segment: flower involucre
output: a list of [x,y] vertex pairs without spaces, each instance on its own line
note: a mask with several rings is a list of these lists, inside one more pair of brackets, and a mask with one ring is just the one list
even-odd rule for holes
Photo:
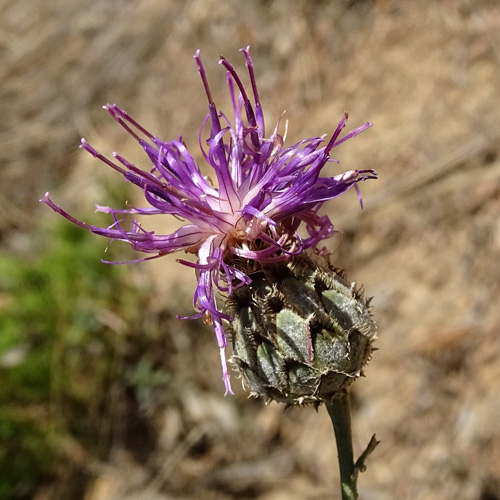
[[[109,227],[97,227],[77,220],[52,201],[47,193],[42,201],[70,221],[97,234],[129,243],[135,250],[151,254],[150,259],[181,250],[197,255],[197,262],[178,261],[195,269],[198,281],[194,294],[194,307],[198,313],[193,318],[203,317],[206,323],[213,323],[219,347],[226,393],[232,393],[225,355],[227,340],[222,321],[229,318],[216,304],[216,290],[230,295],[235,288],[249,284],[251,280],[238,263],[244,260],[266,264],[284,261],[316,246],[335,232],[328,216],[317,214],[323,203],[340,195],[363,180],[377,177],[375,170],[351,170],[332,177],[321,177],[322,170],[329,161],[332,149],[370,127],[368,122],[339,139],[347,120],[347,112],[342,118],[332,136],[323,147],[325,137],[312,137],[285,148],[283,138],[278,132],[279,121],[271,134],[266,138],[262,109],[256,85],[249,47],[241,50],[245,56],[253,97],[253,103],[234,68],[223,56],[219,62],[226,68],[228,86],[233,109],[233,120],[218,110],[213,101],[199,51],[194,56],[208,100],[208,112],[200,130],[199,143],[204,158],[213,170],[216,183],[204,175],[181,139],[163,142],[145,129],[115,104],[104,106],[111,115],[143,148],[153,165],[148,171],[140,168],[113,152],[114,161],[105,157],[82,139],[81,147],[123,175],[127,180],[140,187],[149,206],[145,208],[131,207],[124,209],[97,206],[97,211],[111,213],[114,222]],[[172,234],[157,234],[144,228],[137,219],[124,219],[124,214],[141,215],[172,215],[187,222]],[[298,231],[302,226],[306,229],[301,237]],[[208,138],[203,138],[208,127]]]

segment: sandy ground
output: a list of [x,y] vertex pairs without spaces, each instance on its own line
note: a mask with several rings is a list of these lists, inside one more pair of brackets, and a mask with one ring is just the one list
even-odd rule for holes
[[[217,61],[221,52],[243,71],[245,62],[237,49],[251,44],[262,103],[270,127],[286,108],[290,127],[287,142],[332,132],[344,109],[349,111],[352,128],[370,120],[375,126],[336,152],[341,168],[376,168],[381,178],[363,185],[364,211],[352,192],[326,207],[341,235],[329,243],[338,266],[346,268],[349,277],[363,283],[374,304],[379,330],[378,350],[364,377],[353,387],[355,452],[360,454],[374,432],[382,442],[359,480],[360,496],[366,500],[492,500],[500,498],[500,310],[497,306],[500,286],[500,10],[496,1],[479,0],[411,1],[221,1],[209,0],[132,2],[94,0],[84,3],[58,0],[0,2],[1,99],[0,150],[0,236],[5,247],[15,251],[30,241],[22,236],[35,228],[39,219],[53,216],[36,201],[47,191],[83,219],[102,198],[102,183],[120,179],[76,148],[82,135],[104,152],[116,150],[141,163],[141,154],[99,106],[115,101],[163,139],[177,138],[180,133],[194,151],[206,106],[192,55],[200,47],[217,104],[227,109],[223,72]],[[263,500],[339,498],[335,445],[326,411],[306,409],[283,412],[283,407],[248,399],[241,389],[236,396],[223,398],[215,342],[201,325],[199,336],[176,340],[179,354],[174,362],[186,383],[173,387],[176,404],[162,406],[149,421],[155,437],[147,450],[139,453],[140,433],[134,444],[117,440],[106,463],[83,464],[91,478],[79,497],[86,500],[255,499]],[[173,303],[183,289],[188,305],[195,278],[167,257],[140,267],[160,307]],[[36,499],[56,498],[57,487],[46,486]]]

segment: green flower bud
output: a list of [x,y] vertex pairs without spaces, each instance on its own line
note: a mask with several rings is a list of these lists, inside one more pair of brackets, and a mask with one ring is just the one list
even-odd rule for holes
[[231,333],[234,353],[232,360],[242,377],[244,386],[252,395],[289,404],[319,403],[345,394],[352,382],[362,374],[362,369],[371,356],[373,342],[376,338],[376,326],[371,316],[369,302],[364,300],[354,283],[349,284],[338,269],[333,268],[325,259],[303,255],[278,264],[261,265],[253,272],[247,271],[252,280],[251,284],[235,290],[226,303],[226,308],[232,320],[228,329]]

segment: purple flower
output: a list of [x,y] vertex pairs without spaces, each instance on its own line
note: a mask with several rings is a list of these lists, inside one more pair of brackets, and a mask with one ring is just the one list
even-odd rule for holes
[[[250,279],[237,264],[242,258],[262,263],[279,262],[316,246],[335,232],[327,215],[317,215],[324,202],[340,195],[362,180],[378,177],[374,170],[351,170],[332,177],[320,177],[321,171],[330,160],[331,149],[371,127],[368,122],[339,139],[348,118],[344,115],[325,147],[323,136],[306,139],[284,148],[284,139],[278,132],[279,121],[269,138],[265,136],[264,119],[256,85],[249,48],[242,51],[245,56],[254,100],[253,105],[234,67],[223,57],[219,62],[225,67],[233,111],[233,120],[218,110],[213,102],[199,51],[194,55],[208,100],[208,113],[200,129],[199,142],[203,156],[212,169],[217,182],[204,175],[181,139],[163,142],[145,129],[116,105],[104,106],[113,118],[138,141],[153,165],[150,170],[143,170],[116,153],[113,160],[106,158],[82,139],[81,147],[120,173],[128,180],[142,189],[149,206],[145,208],[114,209],[97,205],[97,211],[111,213],[114,222],[106,228],[90,225],[74,218],[53,202],[47,193],[42,201],[70,221],[97,234],[129,243],[132,248],[152,255],[149,259],[181,250],[197,255],[197,262],[178,261],[196,270],[198,282],[194,295],[195,318],[203,317],[206,323],[213,324],[219,347],[226,393],[232,393],[225,357],[226,337],[221,320],[229,319],[216,304],[216,289],[229,295],[234,288],[250,283]],[[122,214],[145,215],[172,215],[187,222],[172,234],[160,235],[145,229],[139,221],[124,218]],[[298,232],[301,225],[305,227],[302,237]],[[208,139],[203,138],[208,126]]]

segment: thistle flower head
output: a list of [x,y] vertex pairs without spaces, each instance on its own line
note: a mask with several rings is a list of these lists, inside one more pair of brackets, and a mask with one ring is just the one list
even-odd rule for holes
[[232,361],[242,379],[243,385],[254,396],[283,403],[291,406],[311,403],[318,406],[322,403],[341,397],[348,392],[352,383],[363,374],[364,365],[370,360],[377,331],[376,325],[371,316],[370,300],[364,300],[362,291],[355,284],[347,282],[343,272],[333,267],[325,256],[315,255],[310,251],[273,266],[263,264],[258,270],[248,269],[253,283],[236,289],[226,302],[226,309],[233,320],[226,325],[231,334],[233,349]]
[[[200,130],[199,143],[204,159],[213,171],[212,178],[205,176],[181,139],[164,142],[149,132],[115,104],[104,107],[141,146],[151,162],[149,169],[142,169],[115,152],[111,161],[82,139],[81,147],[120,173],[129,181],[141,188],[149,206],[145,208],[131,207],[124,209],[97,206],[97,210],[111,214],[113,221],[109,227],[97,227],[77,220],[52,201],[48,194],[41,201],[72,222],[108,238],[128,242],[133,249],[152,255],[141,260],[150,259],[181,250],[198,256],[196,262],[178,261],[195,269],[198,281],[194,294],[195,317],[203,317],[205,322],[213,324],[219,347],[226,393],[231,391],[225,356],[227,341],[222,321],[229,318],[216,304],[216,291],[231,294],[235,288],[248,285],[251,280],[239,262],[244,261],[267,264],[285,261],[309,248],[315,248],[319,242],[335,233],[329,217],[318,213],[323,203],[340,195],[361,181],[377,177],[374,170],[352,170],[330,177],[321,175],[333,149],[371,126],[369,122],[340,138],[340,134],[346,124],[347,114],[343,116],[332,136],[325,142],[325,137],[312,137],[285,148],[283,138],[278,132],[278,123],[270,135],[266,136],[263,113],[257,90],[251,57],[248,48],[243,50],[250,80],[251,98],[231,63],[224,58],[219,61],[226,71],[233,114],[232,118],[217,109],[213,101],[199,50],[194,56],[208,101],[208,112]],[[173,215],[186,223],[171,234],[159,234],[147,230],[137,218],[124,218],[125,213],[135,216],[158,215]]]

